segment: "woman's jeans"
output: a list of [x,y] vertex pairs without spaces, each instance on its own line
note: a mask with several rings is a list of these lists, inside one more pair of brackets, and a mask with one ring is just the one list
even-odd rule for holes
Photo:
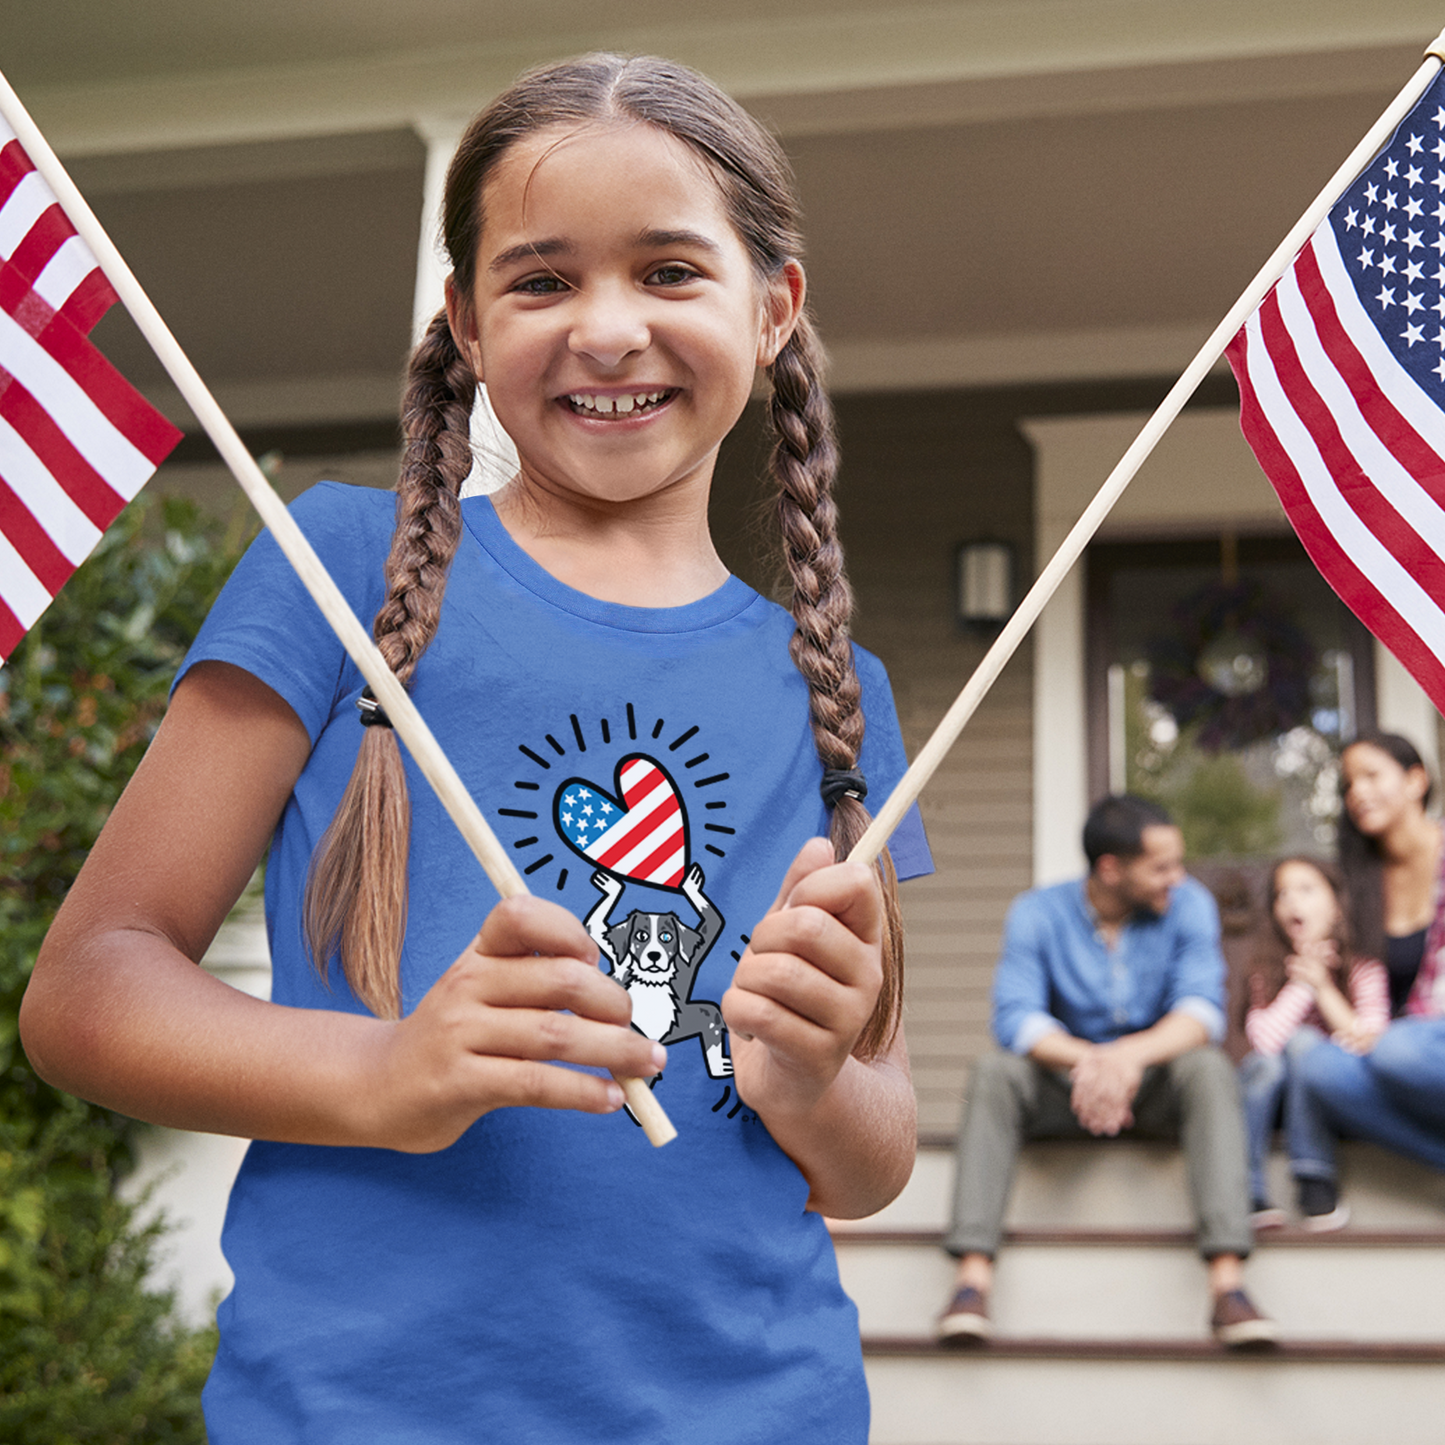
[[1283,1100],[1283,1126],[1292,1175],[1297,1179],[1336,1179],[1334,1137],[1322,1107],[1304,1085],[1304,1064],[1322,1045],[1334,1049],[1318,1029],[1304,1024],[1291,1037],[1280,1055],[1248,1054],[1239,1066],[1249,1152],[1251,1201],[1269,1201],[1269,1194],[1265,1167],[1275,1123]]
[[1357,1057],[1327,1041],[1307,1053],[1300,1066],[1304,1087],[1328,1120],[1339,1132],[1371,1141],[1445,1172],[1445,1018],[1405,1018],[1392,1023],[1369,1054]]

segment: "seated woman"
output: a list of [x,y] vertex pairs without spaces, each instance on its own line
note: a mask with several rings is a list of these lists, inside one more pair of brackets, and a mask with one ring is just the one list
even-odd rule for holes
[[1323,1042],[1300,1061],[1304,1085],[1334,1127],[1445,1171],[1445,891],[1440,873],[1445,856],[1440,825],[1425,813],[1432,785],[1419,753],[1407,740],[1391,733],[1370,733],[1346,747],[1341,760],[1344,809],[1340,824],[1339,853],[1360,952],[1382,956],[1388,969],[1394,1022],[1376,1040],[1364,1035],[1352,1042],[1358,1051]]

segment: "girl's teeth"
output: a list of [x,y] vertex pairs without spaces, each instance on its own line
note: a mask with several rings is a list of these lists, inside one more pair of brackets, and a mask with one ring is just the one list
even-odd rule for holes
[[612,396],[596,396],[588,394],[569,394],[569,400],[575,408],[594,412],[600,415],[625,415],[657,403],[667,394],[663,391],[645,394]]

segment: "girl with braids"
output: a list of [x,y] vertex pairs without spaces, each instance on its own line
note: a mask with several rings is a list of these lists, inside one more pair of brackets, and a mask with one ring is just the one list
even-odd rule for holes
[[[205,1401],[212,1445],[247,1442],[861,1442],[869,1422],[857,1327],[821,1216],[869,1214],[895,1195],[911,1170],[916,1120],[899,1014],[899,955],[892,881],[840,858],[866,822],[865,789],[890,790],[905,762],[883,669],[848,641],[849,600],[831,495],[837,456],[804,296],[796,204],[781,151],[742,110],[694,72],[659,61],[595,56],[530,73],[485,110],[463,138],[446,183],[447,302],[412,358],[398,496],[323,483],[297,502],[297,516],[526,874],[534,896],[500,902],[268,538],[254,545],[211,615],[177,682],[170,712],[47,939],[23,1013],[35,1067],[58,1085],[141,1118],[254,1139],[232,1194],[223,1243],[236,1276]],[[759,366],[770,376],[779,523],[792,580],[792,616],[727,574],[709,539],[706,504],[718,447],[747,402]],[[268,845],[267,913],[275,979],[269,1004],[236,994],[194,966]],[[518,474],[493,495],[468,495],[468,418],[481,381],[521,458]],[[613,1075],[649,1077],[681,1136],[655,1152],[625,1113]],[[913,815],[891,843],[900,874],[927,871],[928,849]]]

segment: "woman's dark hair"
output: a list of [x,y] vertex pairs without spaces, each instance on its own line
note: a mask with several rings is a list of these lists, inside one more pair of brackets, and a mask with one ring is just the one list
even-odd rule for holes
[[[453,268],[454,295],[468,299],[473,291],[488,179],[510,147],[529,136],[558,125],[647,124],[681,141],[705,160],[760,282],[772,281],[803,252],[793,173],[779,145],[746,111],[694,70],[656,58],[596,54],[530,71],[483,111],[464,134],[446,177],[441,235]],[[858,766],[865,722],[850,636],[852,595],[844,570],[833,493],[838,464],[833,413],[823,382],[823,353],[806,312],[768,371],[772,385],[768,414],[774,437],[768,467],[777,487],[776,513],[791,582],[792,658],[809,685],[811,725],[822,770],[848,771]],[[386,569],[387,596],[373,624],[378,645],[403,682],[408,682],[437,625],[446,575],[459,539],[458,491],[470,468],[469,419],[477,382],[455,345],[444,312],[434,317],[411,362],[403,410],[405,453],[398,485],[397,525]],[[405,926],[406,800],[397,741],[389,728],[365,728],[353,780],[315,857],[308,886],[307,938],[318,967],[338,951],[352,989],[378,1014],[394,1018],[400,1011],[399,957]],[[901,1008],[902,934],[893,869],[885,852],[880,864],[886,909],[885,976],[877,1007],[854,1052],[866,1059],[884,1052],[895,1035]],[[832,809],[831,838],[838,858],[847,856],[870,817],[857,799],[844,796]]]
[[[1337,855],[1357,947],[1364,956],[1384,959],[1386,952],[1383,886],[1383,857],[1378,840],[1363,833],[1354,824],[1342,802],[1337,827]],[[1401,735],[1380,731],[1369,731],[1359,735],[1342,750],[1341,758],[1356,746],[1368,746],[1386,754],[1406,772],[1418,768],[1427,773],[1422,757],[1413,744]],[[1421,806],[1428,806],[1434,785],[1428,782]],[[1342,801],[1346,784],[1341,776]]]
[[1331,888],[1339,908],[1338,920],[1330,936],[1337,946],[1339,959],[1338,980],[1346,980],[1355,955],[1351,915],[1341,872],[1333,863],[1305,855],[1291,855],[1277,861],[1271,869],[1266,890],[1266,915],[1249,966],[1250,1007],[1262,1007],[1272,1001],[1286,981],[1285,960],[1293,951],[1291,943],[1275,917],[1274,910],[1278,896],[1280,874],[1287,865],[1298,864],[1316,870]]

